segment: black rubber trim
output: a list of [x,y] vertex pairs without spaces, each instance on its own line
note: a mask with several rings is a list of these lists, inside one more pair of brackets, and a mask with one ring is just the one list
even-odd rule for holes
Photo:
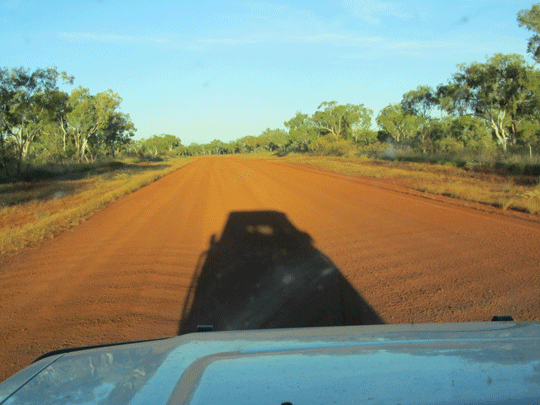
[[168,339],[171,337],[164,337],[162,338],[158,338],[150,339],[135,341],[121,342],[117,343],[105,344],[87,346],[77,347],[73,347],[55,350],[44,353],[34,360],[33,359],[32,364],[48,357],[72,352],[92,349],[99,348],[116,346],[130,344],[141,343]]
[[513,317],[509,315],[496,315],[490,320],[493,322],[510,322],[514,321]]

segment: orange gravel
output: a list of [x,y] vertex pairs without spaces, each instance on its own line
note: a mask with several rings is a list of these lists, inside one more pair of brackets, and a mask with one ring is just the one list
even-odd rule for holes
[[208,248],[212,234],[219,236],[231,211],[272,210],[284,213],[296,228],[310,235],[317,250],[328,256],[362,298],[384,323],[484,321],[497,314],[510,314],[517,320],[540,320],[540,223],[535,215],[516,218],[503,213],[488,213],[398,192],[375,180],[331,174],[300,166],[228,157],[202,158],[118,201],[80,225],[51,240],[0,261],[0,381],[26,366],[40,354],[57,348],[171,336],[177,333],[186,295],[199,258]]

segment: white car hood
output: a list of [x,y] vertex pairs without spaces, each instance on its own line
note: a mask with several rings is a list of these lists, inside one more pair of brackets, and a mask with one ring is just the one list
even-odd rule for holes
[[37,362],[0,384],[0,404],[229,404],[395,404],[539,403],[540,397],[540,322],[486,322],[471,323],[362,326],[196,333],[161,340],[90,349],[51,356]]

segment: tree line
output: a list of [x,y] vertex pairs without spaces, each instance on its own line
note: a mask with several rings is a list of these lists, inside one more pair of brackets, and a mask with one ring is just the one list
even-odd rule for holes
[[[329,154],[343,154],[348,151],[360,148],[367,149],[390,143],[395,146],[412,148],[423,153],[452,152],[468,151],[478,153],[489,151],[528,150],[529,156],[540,151],[540,70],[527,62],[522,55],[498,53],[481,62],[457,65],[457,71],[448,81],[434,88],[422,85],[404,94],[400,102],[390,104],[383,108],[374,119],[379,130],[372,130],[373,111],[362,104],[339,104],[335,101],[321,103],[312,115],[297,112],[292,118],[283,124],[288,130],[267,128],[260,136],[247,136],[228,143],[215,140],[207,144],[179,145],[178,153],[190,155],[203,154],[246,153],[257,151],[290,151]],[[530,38],[527,49],[536,63],[540,63],[540,4],[535,4],[529,9],[520,11],[517,16],[518,24],[532,31],[534,35]]]
[[0,68],[0,164],[9,177],[20,178],[27,162],[52,162],[93,161],[106,154],[114,156],[117,151],[130,142],[136,130],[128,114],[120,112],[121,97],[112,90],[91,94],[88,88],[79,86],[68,93],[59,89],[59,82],[73,85],[74,77],[58,71],[56,67],[34,69],[20,68]]
[[[46,69],[0,68],[0,166],[10,177],[19,178],[28,162],[77,162],[94,161],[103,157],[115,157],[119,152],[124,156],[158,157],[162,155],[195,155],[248,153],[257,151],[282,152],[294,151],[327,154],[342,154],[352,150],[375,148],[389,144],[416,149],[422,153],[499,150],[504,153],[510,149],[526,148],[530,155],[540,150],[540,70],[527,62],[521,54],[499,54],[488,57],[486,61],[458,65],[457,70],[448,81],[434,88],[423,85],[404,94],[400,102],[387,105],[374,118],[373,111],[362,104],[340,104],[336,101],[322,102],[312,115],[299,112],[283,124],[286,129],[267,129],[257,136],[245,136],[230,142],[214,141],[203,144],[182,145],[180,137],[168,134],[155,135],[148,139],[134,140],[135,127],[128,114],[120,111],[121,97],[111,90],[93,94],[86,88],[79,86],[68,93],[59,89],[59,82],[72,85],[74,78],[52,67]],[[526,48],[536,63],[540,63],[540,3],[518,13],[518,24],[534,32]],[[372,130],[373,117],[378,128]]]

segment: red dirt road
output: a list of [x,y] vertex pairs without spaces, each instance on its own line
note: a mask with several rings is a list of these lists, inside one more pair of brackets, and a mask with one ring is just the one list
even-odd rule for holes
[[519,219],[503,214],[489,214],[393,191],[370,179],[358,179],[322,172],[299,166],[227,157],[203,158],[116,202],[87,221],[55,238],[0,262],[0,380],[7,378],[44,352],[60,348],[176,335],[186,294],[199,257],[208,248],[211,234],[219,236],[231,211],[272,210],[284,212],[296,228],[311,235],[316,248],[328,256],[359,294],[385,323],[484,321],[496,314],[509,314],[518,320],[540,320],[540,224],[535,216]]

